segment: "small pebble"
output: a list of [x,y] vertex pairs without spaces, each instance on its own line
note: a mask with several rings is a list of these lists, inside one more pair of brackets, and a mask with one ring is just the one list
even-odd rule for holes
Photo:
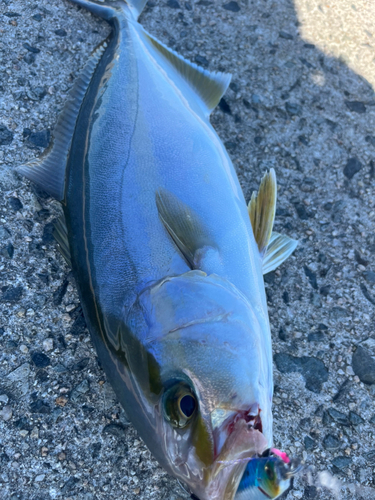
[[44,368],[50,365],[50,359],[48,356],[41,352],[34,352],[31,356],[31,358],[34,364],[39,368]]
[[44,351],[48,352],[52,350],[53,348],[53,339],[49,338],[43,341],[43,347]]
[[67,36],[67,33],[64,29],[60,28],[54,31],[56,35],[57,35],[61,37],[63,37]]
[[238,3],[235,1],[231,1],[223,5],[223,8],[227,10],[232,12],[236,12],[240,11],[240,7]]
[[359,172],[362,168],[363,166],[361,162],[355,157],[353,157],[348,160],[343,172],[345,176],[349,179],[352,179],[355,174]]
[[303,497],[303,492],[299,491],[293,491],[293,496],[298,499],[302,499]]
[[6,394],[2,394],[1,396],[0,394],[0,402],[6,404],[8,403],[9,399],[9,398]]
[[12,411],[11,407],[7,405],[8,406],[4,406],[4,408],[0,411],[0,415],[4,421],[7,421],[11,419],[12,415]]
[[39,432],[37,427],[34,427],[31,432],[30,435],[30,437],[34,439],[38,439],[39,437]]
[[10,145],[13,140],[14,133],[10,130],[4,125],[0,124],[0,146]]

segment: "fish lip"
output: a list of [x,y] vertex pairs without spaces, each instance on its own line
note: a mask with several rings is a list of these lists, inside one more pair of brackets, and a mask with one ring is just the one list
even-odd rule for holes
[[[252,428],[262,433],[263,435],[263,428],[261,416],[262,411],[257,403],[253,403],[248,410],[226,410],[227,417],[222,419],[222,420],[218,426],[213,425],[214,448],[214,459],[216,460],[220,453],[223,445],[233,432],[238,421],[245,421],[249,429]],[[223,434],[225,438],[223,442]]]

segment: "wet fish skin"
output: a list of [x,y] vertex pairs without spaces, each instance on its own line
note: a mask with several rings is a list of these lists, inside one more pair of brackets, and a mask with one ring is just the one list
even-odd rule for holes
[[[240,462],[223,468],[219,464],[229,458],[246,458],[272,445],[272,360],[270,335],[262,272],[265,247],[258,249],[241,189],[231,161],[222,143],[209,122],[209,113],[229,82],[224,75],[210,75],[191,66],[147,34],[136,20],[144,2],[104,4],[71,0],[106,19],[114,27],[110,37],[93,55],[83,73],[81,91],[77,86],[71,109],[76,109],[76,118],[65,112],[66,125],[59,130],[71,130],[71,137],[55,137],[55,149],[33,170],[26,166],[22,172],[62,201],[68,238],[65,246],[61,232],[59,241],[69,254],[87,324],[105,372],[125,410],[158,461],[171,473],[186,483],[201,500],[233,500],[246,465]],[[178,427],[166,409],[180,403],[183,396],[188,398],[193,412]],[[63,160],[54,179],[46,166],[57,150]],[[257,429],[251,427],[256,418],[262,423]],[[181,407],[176,407],[177,415],[181,416]]]

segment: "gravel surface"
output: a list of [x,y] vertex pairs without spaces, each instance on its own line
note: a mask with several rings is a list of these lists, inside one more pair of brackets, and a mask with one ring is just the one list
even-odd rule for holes
[[[375,499],[375,269],[374,196],[375,110],[373,46],[375,36],[373,4],[366,1],[337,0],[321,6],[319,0],[283,0],[215,1],[150,0],[139,21],[154,35],[181,54],[211,70],[232,72],[232,84],[211,119],[234,161],[247,200],[267,169],[275,167],[279,186],[276,230],[301,241],[293,257],[265,279],[275,354],[275,444],[292,455],[304,458],[308,472],[296,479],[287,499],[330,499],[337,490],[341,499]],[[14,167],[38,155],[46,147],[67,93],[89,53],[107,35],[109,26],[62,0],[32,2],[5,0],[0,4],[1,27],[0,120],[0,318],[0,499],[180,499],[189,498],[178,485],[157,465],[120,408],[97,361],[80,308],[73,277],[58,252],[52,236],[53,222],[61,211],[57,203],[14,173]]]

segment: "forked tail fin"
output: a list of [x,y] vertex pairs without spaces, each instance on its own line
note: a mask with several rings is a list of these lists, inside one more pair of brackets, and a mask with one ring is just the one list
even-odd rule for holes
[[137,20],[148,0],[119,0],[112,2],[101,2],[93,0],[68,0],[72,3],[82,7],[96,15],[108,21],[122,16],[129,11],[133,19]]

